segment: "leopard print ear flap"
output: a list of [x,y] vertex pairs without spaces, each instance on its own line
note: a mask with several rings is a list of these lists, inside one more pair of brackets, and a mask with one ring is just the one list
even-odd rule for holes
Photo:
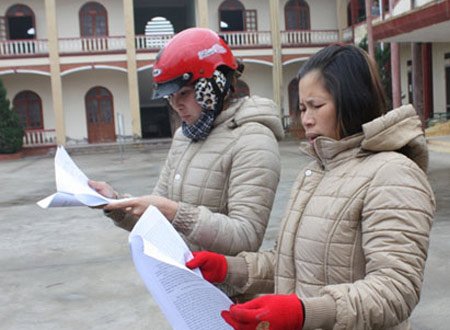
[[[218,103],[219,97],[216,93],[212,85],[210,80],[206,78],[199,78],[195,84],[195,96],[196,100],[203,109],[210,110],[214,110]],[[212,78],[223,94],[226,84],[227,80],[224,74],[220,70],[215,70],[213,74]]]

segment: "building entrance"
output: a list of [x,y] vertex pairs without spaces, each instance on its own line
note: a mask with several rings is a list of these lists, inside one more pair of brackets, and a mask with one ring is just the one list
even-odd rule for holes
[[142,138],[157,138],[172,137],[168,110],[166,106],[158,106],[156,107],[142,107],[140,112],[141,116]]

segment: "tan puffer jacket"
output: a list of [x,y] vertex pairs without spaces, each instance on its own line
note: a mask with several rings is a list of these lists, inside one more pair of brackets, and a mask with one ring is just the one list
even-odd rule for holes
[[[166,197],[179,203],[179,210],[172,224],[183,236],[192,250],[205,249],[229,255],[234,255],[242,251],[257,251],[262,242],[270,214],[280,176],[281,166],[277,139],[283,138],[284,134],[277,106],[269,99],[254,96],[236,100],[215,119],[214,126],[206,140],[194,142],[183,135],[180,129],[176,131],[166,162],[153,193]],[[138,219],[129,216],[125,217],[110,215],[118,226],[130,230]]]
[[[306,144],[302,146],[303,150],[314,158],[313,162],[304,168],[293,187],[286,215],[281,225],[277,249],[260,253],[242,253],[240,258],[229,258],[229,272],[227,280],[235,284],[241,292],[273,291],[278,294],[289,294],[294,292],[304,301],[306,318],[304,329],[411,329],[407,320],[419,300],[435,205],[434,196],[425,174],[428,158],[427,149],[420,122],[412,106],[403,106],[363,126],[364,132],[338,141],[322,137],[317,139],[313,145]],[[244,260],[247,265],[246,272],[241,271]]]

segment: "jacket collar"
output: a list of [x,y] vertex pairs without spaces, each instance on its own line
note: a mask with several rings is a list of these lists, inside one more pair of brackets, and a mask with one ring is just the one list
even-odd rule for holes
[[240,98],[232,101],[230,105],[225,109],[221,111],[219,115],[216,118],[214,122],[214,127],[219,125],[234,117],[237,111],[245,101],[245,98]]
[[335,140],[327,137],[320,137],[316,138],[313,144],[305,141],[300,144],[300,150],[317,160],[324,169],[331,169],[347,159],[356,157],[361,151],[360,147],[365,135],[359,133],[339,140]]
[[214,126],[218,126],[224,123],[230,128],[235,128],[243,125],[247,123],[258,123],[263,125],[270,129],[278,140],[284,139],[284,130],[281,122],[279,109],[273,101],[259,96],[252,96],[250,97],[244,97],[232,100],[227,108],[218,115],[214,123]]
[[414,109],[411,105],[406,105],[391,111],[365,124],[362,127],[363,132],[342,139],[338,141],[325,137],[318,137],[312,145],[306,142],[301,143],[301,150],[319,161],[323,168],[329,168],[351,157],[357,157],[370,153],[386,151],[396,151],[402,153],[413,161],[426,172],[428,163],[428,154],[426,142],[421,126],[421,122]]

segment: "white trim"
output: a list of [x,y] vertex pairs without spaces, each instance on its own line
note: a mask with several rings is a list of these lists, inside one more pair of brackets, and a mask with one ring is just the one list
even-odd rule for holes
[[2,75],[13,74],[16,72],[13,70],[3,70],[5,71],[0,71],[0,76]]
[[128,72],[128,70],[124,68],[114,66],[102,65],[88,65],[90,66],[85,66],[79,67],[72,69],[67,70],[61,73],[61,76],[65,76],[72,73],[90,70],[98,69],[109,70],[125,72]]
[[94,69],[105,69],[109,70],[125,72],[125,73],[129,71],[125,68],[115,66],[103,65],[94,65]]
[[295,58],[282,63],[283,66],[285,66],[298,62],[305,62],[310,58],[308,57],[303,57],[301,58]]
[[246,63],[251,63],[260,64],[268,66],[273,67],[273,63],[272,63],[268,61],[259,60],[253,59],[243,59],[243,62]]
[[0,75],[15,74],[20,73],[33,74],[45,76],[50,76],[50,73],[43,71],[34,70],[22,69],[14,69],[16,70],[12,70],[0,71]]
[[48,72],[33,70],[29,70],[19,69],[15,71],[18,73],[28,73],[33,74],[46,76],[50,76],[50,73]]
[[137,71],[140,72],[151,68],[155,65],[153,64],[149,64],[151,65],[148,65],[138,68]]
[[73,69],[67,70],[61,73],[61,76],[65,76],[71,73],[79,72],[84,71],[90,70],[93,69],[93,66],[84,66],[82,67],[78,67]]

